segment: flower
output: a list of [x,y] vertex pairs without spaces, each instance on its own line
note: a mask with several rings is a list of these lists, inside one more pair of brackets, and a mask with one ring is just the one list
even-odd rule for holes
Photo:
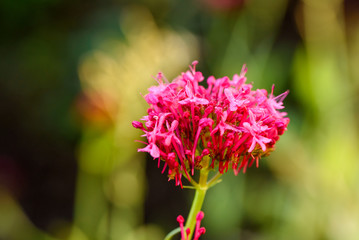
[[183,73],[171,82],[163,82],[164,78],[162,72],[157,75],[158,86],[151,87],[145,99],[149,105],[148,114],[141,119],[145,124],[137,121],[133,121],[133,126],[143,131],[147,141],[145,147],[137,150],[141,152],[147,152],[154,158],[164,161],[163,172],[167,167],[169,179],[175,179],[177,185],[182,185],[181,176],[191,179],[189,174],[193,175],[195,169],[209,168],[214,169],[218,168],[219,173],[224,173],[231,167],[236,175],[242,170],[244,172],[255,160],[257,167],[260,157],[269,155],[274,149],[275,144],[286,130],[289,122],[285,112],[278,111],[284,108],[283,101],[289,91],[283,93],[276,97],[273,96],[274,86],[269,96],[265,89],[252,90],[252,84],[246,84],[245,74],[248,70],[244,65],[240,75],[234,75],[232,80],[226,76],[218,79],[211,76],[207,79],[207,88],[200,85],[204,78],[201,72],[196,71],[197,61],[194,61],[189,70]]
[[[200,236],[204,234],[206,231],[207,230],[203,227],[200,227],[201,222],[204,217],[204,215],[203,211],[199,211],[196,217],[196,227],[194,232],[194,236],[193,240],[198,240]],[[177,218],[177,222],[179,223],[181,232],[181,240],[189,240],[190,230],[191,232],[190,228],[184,229],[184,219],[180,214]]]

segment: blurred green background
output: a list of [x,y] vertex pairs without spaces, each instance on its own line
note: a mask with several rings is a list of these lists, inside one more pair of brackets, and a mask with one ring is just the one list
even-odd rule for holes
[[248,81],[254,83],[255,88],[265,88],[269,90],[274,82],[276,96],[287,89],[291,91],[285,102],[286,110],[291,120],[288,130],[277,144],[277,149],[270,157],[262,159],[258,169],[253,167],[245,174],[234,176],[230,172],[223,177],[224,181],[209,191],[204,206],[205,217],[202,224],[208,229],[202,239],[232,239],[255,240],[289,239],[324,240],[359,240],[359,120],[359,3],[354,0],[273,0],[108,0],[102,1],[34,0],[24,1],[2,0],[0,4],[0,74],[0,127],[0,239],[61,239],[78,240],[103,239],[124,240],[161,239],[171,230],[177,227],[176,217],[181,214],[186,218],[194,192],[174,186],[146,154],[136,152],[140,131],[132,128],[131,122],[146,114],[146,104],[142,97],[150,85],[155,84],[153,77],[161,70],[169,80],[184,71],[193,60],[199,60],[198,68],[206,76],[213,75],[217,77],[239,73],[244,62],[248,67]]

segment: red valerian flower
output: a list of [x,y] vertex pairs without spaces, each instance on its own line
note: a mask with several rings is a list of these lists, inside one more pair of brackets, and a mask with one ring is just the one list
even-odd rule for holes
[[252,84],[246,84],[245,74],[248,69],[244,66],[240,75],[234,75],[232,80],[227,77],[217,79],[211,76],[207,79],[208,88],[199,85],[204,79],[201,72],[196,71],[196,60],[187,72],[183,73],[170,83],[164,77],[161,72],[157,76],[158,86],[149,87],[149,93],[144,97],[149,105],[148,114],[141,119],[146,124],[136,121],[132,123],[134,127],[143,131],[147,146],[137,151],[147,152],[154,158],[164,162],[163,171],[167,168],[169,179],[175,179],[177,185],[182,185],[181,178],[183,174],[188,180],[194,174],[194,170],[206,167],[213,169],[218,168],[219,173],[224,173],[231,167],[236,175],[242,170],[243,172],[256,161],[257,166],[260,158],[269,154],[273,151],[277,140],[286,131],[289,120],[284,112],[278,111],[284,108],[283,101],[289,91],[283,93],[276,97],[273,96],[274,85],[270,94],[264,89],[252,90]]
[[[196,219],[196,227],[194,232],[194,236],[193,240],[199,240],[199,237],[205,233],[206,231],[206,229],[205,228],[200,226],[201,222],[204,217],[204,215],[203,211],[201,211],[197,214]],[[189,240],[190,230],[191,232],[190,228],[185,229],[184,224],[184,219],[180,214],[177,218],[177,222],[179,223],[180,227],[181,236],[181,240]]]

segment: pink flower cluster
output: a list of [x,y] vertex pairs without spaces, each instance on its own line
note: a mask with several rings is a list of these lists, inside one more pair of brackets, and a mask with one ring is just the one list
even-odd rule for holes
[[[203,235],[206,231],[206,229],[205,228],[200,226],[201,222],[204,217],[204,215],[203,211],[201,211],[197,214],[196,219],[196,227],[194,232],[194,236],[193,240],[198,240],[201,235]],[[190,228],[185,229],[184,224],[184,219],[180,214],[177,218],[177,222],[179,223],[181,232],[181,240],[189,240],[189,236],[191,231]]]
[[[207,80],[207,88],[199,84],[205,79],[200,71],[196,71],[197,61],[194,61],[187,72],[183,73],[170,83],[160,72],[157,76],[158,86],[150,87],[145,99],[149,105],[148,114],[142,118],[145,124],[134,120],[133,126],[143,131],[147,140],[146,147],[139,149],[140,152],[147,152],[160,163],[160,159],[164,161],[163,173],[167,167],[169,179],[175,179],[177,185],[182,185],[181,178],[184,173],[189,180],[189,174],[194,175],[194,169],[200,169],[204,167],[217,168],[221,174],[232,168],[236,175],[241,169],[244,173],[247,167],[252,165],[255,160],[257,167],[259,158],[269,154],[274,148],[275,143],[286,130],[289,122],[285,112],[277,111],[284,108],[282,101],[288,95],[289,90],[274,98],[273,91],[269,94],[263,89],[252,90],[252,84],[246,84],[245,74],[247,70],[244,65],[240,75],[235,74],[232,80],[225,76],[217,79],[211,75]],[[204,159],[211,159],[209,163]]]

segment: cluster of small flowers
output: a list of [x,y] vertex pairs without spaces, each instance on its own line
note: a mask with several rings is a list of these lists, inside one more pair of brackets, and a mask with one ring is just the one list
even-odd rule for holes
[[181,178],[184,173],[188,180],[189,174],[194,175],[194,169],[200,169],[204,167],[208,167],[213,169],[218,167],[219,173],[224,173],[231,167],[236,175],[241,171],[245,172],[247,167],[252,165],[255,160],[258,167],[258,158],[269,154],[274,148],[276,142],[286,129],[289,122],[285,112],[277,111],[284,108],[282,101],[287,96],[288,90],[276,97],[273,96],[274,85],[270,94],[264,89],[252,90],[252,84],[246,84],[245,74],[247,70],[244,65],[240,75],[235,74],[232,79],[225,77],[217,79],[211,76],[207,79],[207,88],[198,84],[204,80],[203,74],[195,69],[198,61],[194,61],[187,72],[183,73],[170,83],[160,72],[156,78],[160,85],[150,87],[145,99],[149,105],[148,114],[142,118],[145,124],[134,120],[133,126],[143,131],[148,142],[146,147],[139,149],[140,152],[148,152],[153,158],[158,159],[158,166],[163,159],[164,163],[163,173],[168,166],[168,175],[170,179],[175,179],[177,185],[182,185]]
[[[200,236],[204,234],[206,231],[207,230],[203,227],[200,227],[201,222],[204,217],[204,215],[203,211],[201,211],[197,214],[196,219],[196,227],[194,232],[194,236],[193,240],[198,240]],[[181,240],[189,240],[190,230],[191,232],[190,228],[184,229],[184,219],[180,214],[177,218],[177,222],[179,223],[181,232]]]

